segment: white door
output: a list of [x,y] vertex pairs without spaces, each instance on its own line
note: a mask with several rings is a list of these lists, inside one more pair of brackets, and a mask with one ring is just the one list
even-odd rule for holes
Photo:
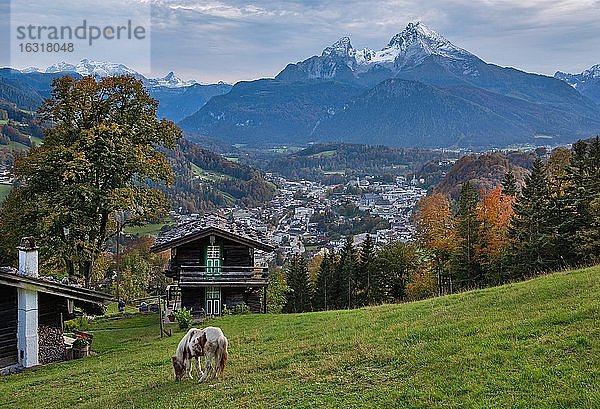
[[208,287],[206,290],[206,311],[207,315],[220,315],[221,311],[220,312],[221,298],[221,293],[220,288],[216,287]]
[[216,245],[210,245],[207,247],[206,260],[206,274],[209,276],[219,276],[221,272],[220,246]]

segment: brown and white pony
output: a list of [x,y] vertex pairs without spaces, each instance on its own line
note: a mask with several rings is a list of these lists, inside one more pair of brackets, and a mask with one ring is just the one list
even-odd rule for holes
[[[220,328],[214,327],[208,327],[204,329],[191,328],[181,340],[178,345],[176,353],[172,358],[173,365],[175,372],[176,380],[181,380],[187,371],[189,378],[192,379],[192,374],[191,361],[195,358],[195,365],[197,373],[199,377],[199,382],[204,382],[211,373],[213,359],[214,361],[214,369],[212,375],[213,379],[217,375],[222,380],[226,363],[228,359],[228,341]],[[206,371],[202,373],[198,357],[205,356]]]

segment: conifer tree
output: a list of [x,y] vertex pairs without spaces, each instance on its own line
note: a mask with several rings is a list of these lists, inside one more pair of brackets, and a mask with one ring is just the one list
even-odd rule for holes
[[546,171],[543,162],[536,158],[530,175],[525,179],[525,184],[519,197],[514,206],[514,212],[509,229],[509,236],[512,242],[511,247],[511,262],[513,277],[520,278],[543,271],[547,271],[555,266],[555,260],[552,234],[550,200]]
[[355,293],[356,273],[357,263],[355,250],[353,246],[353,236],[348,236],[345,241],[344,245],[340,252],[339,259],[336,271],[336,280],[339,286],[336,303],[336,308],[351,308],[356,305]]
[[549,206],[549,224],[553,229],[554,242],[556,253],[558,266],[566,267],[577,263],[577,256],[572,228],[574,227],[575,216],[573,203],[571,203],[569,194],[574,186],[573,182],[578,179],[572,180],[571,166],[572,152],[568,148],[560,147],[553,150],[551,155],[545,166],[548,177],[548,184],[550,193]]
[[502,193],[512,196],[516,196],[518,192],[517,183],[516,184],[516,179],[513,172],[509,170],[504,176],[504,178],[502,182]]
[[456,216],[456,225],[459,244],[453,257],[453,270],[456,281],[455,287],[467,287],[481,284],[482,280],[482,274],[481,267],[476,256],[476,249],[479,244],[479,237],[480,221],[477,216],[478,194],[477,190],[469,182],[465,182],[462,187],[459,202],[459,207]]
[[330,253],[325,255],[321,261],[317,274],[313,305],[317,310],[330,310],[335,304],[335,294],[336,296],[335,288],[336,284],[334,280],[335,258],[334,254]]
[[406,287],[410,274],[414,271],[418,261],[418,256],[416,248],[413,244],[396,241],[387,244],[380,249],[377,253],[375,264],[381,278],[379,286],[375,291],[374,297],[378,301],[391,301],[398,302],[406,299]]
[[357,277],[356,282],[356,291],[357,305],[370,305],[374,303],[375,289],[378,284],[375,274],[374,262],[375,254],[374,244],[371,237],[368,233],[365,240],[362,244],[360,251]]
[[566,177],[567,181],[562,206],[563,211],[561,216],[558,235],[560,246],[557,250],[566,259],[568,264],[587,264],[600,261],[600,137],[596,137],[589,141],[579,141],[573,145],[573,155]]
[[312,293],[312,289],[309,277],[307,261],[302,255],[294,255],[290,261],[286,271],[287,283],[290,288],[290,292],[288,293],[287,300],[284,310],[286,312],[303,312],[311,310]]

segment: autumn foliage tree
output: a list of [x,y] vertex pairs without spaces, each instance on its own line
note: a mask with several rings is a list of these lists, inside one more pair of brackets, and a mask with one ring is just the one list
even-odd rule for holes
[[476,211],[479,222],[479,235],[480,239],[476,246],[476,256],[483,269],[485,276],[485,281],[489,284],[499,284],[504,280],[506,272],[506,251],[509,245],[508,231],[508,227],[513,214],[513,205],[516,198],[511,195],[503,193],[503,188],[499,184],[497,187],[486,192],[480,193],[482,198],[477,207]]
[[440,193],[435,193],[421,199],[418,204],[417,210],[414,217],[414,222],[417,233],[417,237],[421,245],[432,254],[433,260],[438,278],[442,275],[448,274],[450,258],[456,248],[457,240],[454,220],[452,214],[450,202],[448,196]]
[[[158,102],[148,96],[141,81],[127,76],[110,77],[97,80],[92,76],[76,79],[66,76],[54,81],[52,95],[40,109],[40,115],[50,126],[45,132],[44,144],[31,149],[28,155],[15,163],[15,175],[20,185],[14,190],[1,210],[0,227],[5,227],[13,235],[2,244],[13,249],[21,235],[33,235],[39,240],[46,258],[61,264],[68,274],[81,276],[88,287],[94,263],[105,248],[108,240],[115,231],[114,217],[117,212],[126,213],[130,224],[142,223],[164,213],[169,206],[162,193],[149,187],[148,183],[171,183],[172,171],[160,148],[173,148],[182,133],[171,121],[156,119]],[[11,229],[12,225],[19,226],[21,230]]]

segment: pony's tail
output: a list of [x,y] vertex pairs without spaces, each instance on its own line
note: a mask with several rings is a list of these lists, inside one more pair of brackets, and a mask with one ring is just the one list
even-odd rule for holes
[[218,352],[216,366],[216,373],[219,378],[223,379],[224,375],[224,371],[226,364],[228,360],[228,341],[226,337],[222,336],[218,341]]

